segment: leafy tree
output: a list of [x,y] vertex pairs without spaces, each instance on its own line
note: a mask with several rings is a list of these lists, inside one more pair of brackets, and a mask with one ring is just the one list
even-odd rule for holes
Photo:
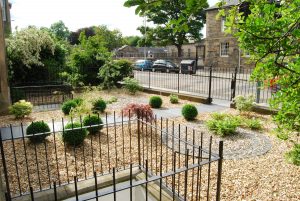
[[[256,67],[252,77],[254,79],[270,85],[270,80],[277,85],[279,89],[276,94],[273,94],[272,99],[270,103],[272,107],[279,110],[278,114],[274,118],[278,125],[285,130],[291,130],[299,136],[300,128],[300,45],[299,41],[300,35],[300,0],[287,0],[283,1],[273,0],[268,1],[264,0],[246,0],[228,10],[224,8],[219,15],[227,15],[226,19],[227,33],[230,33],[237,37],[242,49],[249,52],[251,56],[251,60],[255,63]],[[224,3],[223,1],[220,6]]]
[[149,21],[153,22],[156,26],[151,33],[153,38],[163,44],[172,44],[176,46],[178,50],[178,56],[180,57],[182,53],[182,45],[190,40],[198,41],[201,39],[201,35],[200,31],[203,27],[205,22],[205,14],[204,9],[208,7],[207,0],[141,0],[127,0],[124,4],[124,6],[129,7],[136,7],[135,13],[141,16],[146,16]]
[[6,41],[6,46],[8,62],[10,81],[11,83],[16,84],[28,82],[38,82],[55,81],[58,77],[59,69],[65,65],[65,57],[67,50],[65,46],[54,39],[51,36],[46,30],[41,30],[34,27],[23,29],[12,34]]
[[58,39],[63,40],[67,40],[69,38],[70,34],[70,33],[69,29],[65,26],[64,22],[60,20],[60,21],[57,22],[52,24],[50,27],[49,31],[55,35]]
[[78,31],[72,32],[70,33],[69,40],[70,44],[75,45],[75,44],[79,44],[80,43],[79,38],[81,33],[83,32],[87,38],[91,36],[94,36],[96,34],[95,31],[95,26],[91,26],[91,27],[82,28],[77,30]]
[[122,33],[118,30],[109,30],[106,25],[102,25],[100,26],[95,26],[79,29],[75,32],[72,32],[69,38],[70,43],[74,45],[75,44],[79,44],[80,42],[80,34],[83,33],[84,33],[87,38],[97,35],[102,37],[103,39],[102,41],[105,47],[110,51],[114,50],[116,48],[120,47],[125,44],[125,40],[123,38]]
[[102,37],[104,39],[105,43],[105,47],[110,51],[114,50],[115,49],[124,45],[125,43],[124,39],[123,38],[122,33],[118,30],[109,30],[106,25],[96,26],[95,29],[96,35],[98,35]]
[[139,36],[126,36],[128,37],[124,37],[125,43],[126,44],[130,46],[136,47],[138,46],[138,42],[143,38]]

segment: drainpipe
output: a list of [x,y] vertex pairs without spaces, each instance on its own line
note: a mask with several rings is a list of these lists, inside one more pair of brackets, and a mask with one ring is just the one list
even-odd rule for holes
[[240,74],[241,62],[241,50],[239,46],[238,51],[238,71]]

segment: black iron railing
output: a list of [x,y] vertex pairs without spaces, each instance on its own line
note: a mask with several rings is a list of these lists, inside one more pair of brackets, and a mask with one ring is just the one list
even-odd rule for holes
[[[81,146],[69,146],[60,140],[66,120],[56,124],[54,120],[49,124],[52,128],[50,133],[35,134],[38,135],[50,134],[43,142],[38,144],[30,142],[25,132],[26,126],[21,124],[19,129],[9,128],[8,135],[2,129],[0,143],[2,168],[5,178],[7,200],[20,198],[30,200],[46,200],[39,194],[46,190],[49,201],[65,199],[60,191],[62,187],[69,185],[73,192],[68,196],[73,196],[75,200],[85,200],[98,199],[104,196],[113,195],[115,201],[120,191],[130,190],[130,200],[132,200],[132,190],[139,186],[144,187],[146,195],[145,200],[152,194],[157,196],[157,200],[162,200],[162,196],[168,196],[172,200],[220,200],[223,150],[223,143],[219,141],[219,153],[212,153],[212,136],[204,140],[202,133],[181,125],[177,125],[172,121],[161,118],[148,121],[144,118],[125,118],[122,113],[119,118],[115,113],[111,118],[106,113],[102,131],[93,135],[89,135]],[[122,185],[118,185],[118,174],[127,170],[128,182]],[[111,175],[110,187],[104,191],[104,175]],[[150,188],[152,184],[156,184],[159,193],[153,193]],[[137,177],[133,173],[134,168],[144,175],[144,177]],[[93,180],[92,185],[78,185],[89,180]],[[91,192],[88,197],[81,194]],[[82,186],[90,187],[84,190]],[[79,129],[90,128],[83,126]],[[70,118],[69,122],[76,121]],[[76,120],[81,122],[81,118]],[[121,121],[116,121],[117,117]]]
[[252,94],[256,97],[256,103],[267,103],[272,95],[272,91],[269,87],[265,87],[264,83],[252,81],[250,77],[253,69],[242,69],[238,70],[237,68],[206,68],[204,69],[198,69],[196,74],[169,73],[146,71],[135,71],[134,76],[144,87],[153,89],[164,90],[175,93],[190,94],[192,95],[206,97],[210,100],[212,99],[233,100],[235,96],[240,95],[246,96]]

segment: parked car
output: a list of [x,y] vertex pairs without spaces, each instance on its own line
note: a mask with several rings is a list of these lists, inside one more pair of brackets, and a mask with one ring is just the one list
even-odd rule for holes
[[143,70],[141,71],[147,70],[151,70],[152,68],[153,62],[149,60],[137,60],[134,64],[135,69],[138,70]]
[[153,72],[157,71],[164,72],[179,72],[179,67],[177,65],[170,61],[166,60],[158,60],[153,63],[152,70]]

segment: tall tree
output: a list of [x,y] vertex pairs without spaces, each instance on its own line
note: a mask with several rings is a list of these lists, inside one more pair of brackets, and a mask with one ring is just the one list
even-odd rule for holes
[[201,35],[200,31],[203,27],[205,22],[205,14],[204,9],[208,7],[207,0],[127,0],[124,4],[124,6],[129,7],[136,7],[135,13],[139,15],[147,17],[147,20],[153,22],[156,26],[151,33],[154,39],[162,44],[172,44],[176,46],[178,50],[178,56],[181,57],[182,53],[182,45],[190,40],[197,41],[201,40]]
[[125,43],[130,46],[136,47],[138,46],[138,42],[142,39],[141,38],[140,36],[126,36],[128,37],[124,37]]
[[65,26],[64,22],[60,20],[60,21],[57,22],[52,24],[50,27],[49,31],[55,35],[58,39],[63,40],[67,40],[70,35],[70,33],[69,29]]
[[[238,40],[242,49],[250,53],[251,59],[256,65],[255,71],[252,76],[254,80],[262,81],[265,85],[270,86],[270,80],[277,85],[278,92],[272,96],[271,105],[274,108],[279,110],[278,114],[273,118],[284,131],[292,131],[291,133],[299,135],[300,131],[300,39],[300,0],[244,0],[238,5],[233,7],[229,10],[224,9],[220,11],[220,15],[227,15],[226,20],[227,32],[233,34]],[[300,149],[298,148],[298,162],[300,165]]]

